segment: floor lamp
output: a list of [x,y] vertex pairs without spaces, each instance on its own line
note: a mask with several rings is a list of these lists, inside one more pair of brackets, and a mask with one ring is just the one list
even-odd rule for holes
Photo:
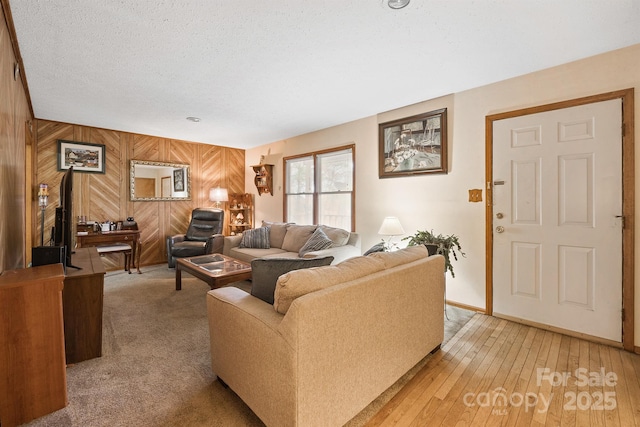
[[38,198],[39,206],[41,210],[41,245],[39,246],[44,246],[44,232],[45,214],[45,210],[48,204],[48,196],[49,198],[48,185],[46,184],[40,184],[38,194]]

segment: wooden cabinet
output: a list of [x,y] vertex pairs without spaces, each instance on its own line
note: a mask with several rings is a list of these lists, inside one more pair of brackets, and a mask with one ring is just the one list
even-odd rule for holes
[[62,295],[64,282],[64,273],[62,264],[51,264],[31,268],[6,271],[0,277],[0,424],[4,427],[15,426],[63,408],[67,405],[67,397]]
[[254,205],[253,200],[253,195],[248,193],[240,193],[236,194],[229,194],[229,235],[241,234],[244,230],[253,228]]
[[264,193],[268,193],[273,195],[273,164],[261,164],[257,165],[251,166],[256,174],[254,180],[258,193],[258,195],[262,195]]
[[67,267],[66,276],[64,280],[63,302],[64,310],[64,337],[66,352],[66,362],[70,364],[102,356],[102,327],[104,278],[106,271],[101,259],[95,247],[88,248],[77,248],[72,256],[72,264],[82,268],[79,270]]

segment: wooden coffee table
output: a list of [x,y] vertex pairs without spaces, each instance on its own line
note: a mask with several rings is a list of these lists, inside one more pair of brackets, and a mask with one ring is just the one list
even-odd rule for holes
[[176,264],[176,290],[181,290],[181,280],[182,270],[207,283],[213,289],[218,288],[233,282],[250,279],[251,277],[251,265],[242,261],[226,256],[219,254],[212,254],[186,258],[178,258]]

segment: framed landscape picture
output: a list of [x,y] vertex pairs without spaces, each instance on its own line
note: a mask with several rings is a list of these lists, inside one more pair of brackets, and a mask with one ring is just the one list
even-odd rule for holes
[[105,173],[105,145],[82,142],[78,142],[62,140],[58,140],[57,163],[58,171],[66,170],[73,166],[74,172]]
[[447,173],[448,164],[447,159],[447,112],[446,108],[410,117],[379,124],[379,178],[436,173]]

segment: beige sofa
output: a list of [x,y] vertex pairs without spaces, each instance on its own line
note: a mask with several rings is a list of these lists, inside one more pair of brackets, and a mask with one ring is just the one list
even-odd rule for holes
[[[252,245],[255,247],[242,247],[243,234],[224,237],[223,254],[250,263],[254,258],[277,257],[295,258],[299,257],[310,258],[329,256],[334,256],[333,265],[352,257],[361,255],[360,244],[360,237],[357,233],[348,231],[338,228],[321,225],[303,225],[275,222],[262,222],[262,228],[269,227],[268,245]],[[299,253],[318,228],[331,242],[331,246],[325,249],[309,251],[303,254]],[[246,231],[245,233],[255,233],[255,229]]]
[[340,264],[293,271],[280,276],[277,282],[273,306],[237,288],[229,287],[209,291],[207,297],[212,365],[213,372],[235,392],[267,426],[341,426],[352,418],[422,359],[441,344],[444,334],[444,258],[439,255],[429,257],[425,246],[417,246],[390,253],[379,253],[352,258]]

